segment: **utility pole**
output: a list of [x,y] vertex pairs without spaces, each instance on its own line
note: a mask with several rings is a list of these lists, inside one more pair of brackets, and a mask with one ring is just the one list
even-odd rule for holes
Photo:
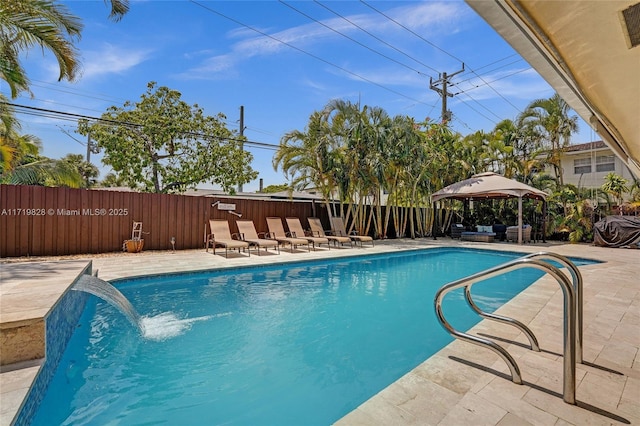
[[[242,140],[244,133],[244,106],[240,106],[239,132],[240,138],[241,139],[240,146],[241,151],[243,151],[243,145],[244,145]],[[239,193],[243,191],[243,185],[239,183],[237,187],[237,190]]]
[[[90,156],[92,149],[90,132],[88,132],[87,135],[87,143],[86,162],[90,164]],[[90,185],[90,179],[87,175],[86,179],[86,183],[88,189]]]
[[[435,91],[441,95],[442,101],[441,119],[445,125],[451,120],[451,112],[447,108],[447,97],[452,97],[455,95],[448,92],[447,87],[450,83],[450,79],[460,73],[465,71],[464,62],[462,65],[462,69],[452,74],[448,74],[445,72],[439,74],[439,79],[434,82],[430,76],[430,89]],[[442,88],[437,86],[442,85]]]
[[92,150],[90,132],[88,132],[87,137],[87,143],[86,162],[89,163],[90,163],[90,155]]

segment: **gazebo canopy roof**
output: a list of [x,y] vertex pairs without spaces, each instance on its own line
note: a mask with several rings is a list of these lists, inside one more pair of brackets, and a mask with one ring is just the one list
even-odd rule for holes
[[478,199],[489,198],[493,199],[508,198],[529,198],[545,200],[548,194],[542,191],[517,181],[505,177],[492,172],[488,172],[475,175],[470,178],[450,185],[434,193],[431,197],[432,201],[436,201],[446,198],[451,198],[460,200],[469,199]]

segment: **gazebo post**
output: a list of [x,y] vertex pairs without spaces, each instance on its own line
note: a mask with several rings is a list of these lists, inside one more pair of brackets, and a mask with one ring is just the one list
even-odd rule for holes
[[546,199],[543,199],[543,210],[542,231],[542,242],[546,244],[546,235],[547,215],[547,204]]
[[523,225],[522,220],[522,209],[523,211],[522,202],[522,196],[519,196],[518,199],[518,244],[523,244],[522,225]]
[[433,240],[437,240],[437,234],[436,236],[438,225],[438,216],[437,207],[438,201],[434,201],[433,204],[434,218],[432,236],[433,236]]

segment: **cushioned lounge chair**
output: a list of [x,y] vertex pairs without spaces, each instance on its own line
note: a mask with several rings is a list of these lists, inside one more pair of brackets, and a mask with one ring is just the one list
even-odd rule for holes
[[461,238],[461,233],[465,231],[465,226],[461,223],[452,223],[451,226],[451,237],[452,239]]
[[[518,226],[510,226],[506,228],[506,240],[511,241],[518,242]],[[523,225],[522,230],[522,243],[531,242],[531,235],[532,227],[529,225]]]
[[298,246],[306,245],[310,252],[310,243],[308,240],[300,238],[296,238],[286,234],[284,228],[282,221],[280,217],[267,217],[266,219],[269,231],[269,237],[276,240],[280,243],[285,245],[289,244],[291,252]]
[[357,243],[359,242],[362,248],[363,242],[371,242],[372,246],[374,245],[373,238],[369,236],[366,236],[354,234],[347,234],[344,222],[341,217],[331,217],[331,223],[334,235],[339,236],[346,236],[350,238]]
[[280,252],[279,245],[280,245],[278,241],[273,239],[261,238],[257,232],[254,225],[253,221],[249,220],[237,220],[236,223],[242,240],[248,242],[249,244],[257,247],[258,253],[260,256],[260,248],[264,247],[267,252],[269,247],[273,247],[277,249],[278,255]]
[[339,242],[342,246],[346,243],[350,244],[351,247],[353,247],[353,243],[352,239],[346,236],[327,235],[324,230],[321,222],[319,218],[311,217],[308,220],[311,230],[313,236],[324,237],[332,241],[336,246]]
[[310,236],[306,235],[299,218],[295,217],[287,217],[286,220],[289,231],[292,237],[299,238],[303,238],[311,242],[315,252],[316,243],[317,245],[326,244],[330,248],[329,242],[328,238],[324,237],[316,236]]
[[213,252],[215,255],[217,246],[221,246],[225,248],[225,257],[228,257],[228,249],[238,249],[239,254],[241,249],[246,249],[250,257],[249,244],[248,242],[232,238],[229,227],[229,224],[227,220],[214,220],[209,221],[211,233],[207,236],[206,245],[206,251],[208,252],[209,245],[213,247]]

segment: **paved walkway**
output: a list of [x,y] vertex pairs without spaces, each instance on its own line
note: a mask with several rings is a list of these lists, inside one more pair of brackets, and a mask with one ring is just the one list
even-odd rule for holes
[[[563,403],[562,396],[562,294],[556,282],[547,275],[499,309],[498,313],[516,318],[530,327],[539,339],[542,351],[538,353],[526,349],[527,340],[516,329],[485,320],[472,329],[472,333],[494,337],[513,355],[521,369],[524,385],[516,385],[511,382],[508,367],[492,351],[456,340],[339,421],[338,425],[449,425],[604,424],[640,424],[640,250],[599,248],[590,246],[538,244],[520,246],[501,243],[462,243],[445,238],[435,241],[430,239],[377,241],[375,247],[335,249],[304,252],[246,256],[232,253],[228,259],[199,250],[174,253],[150,252],[92,257],[93,269],[105,280],[141,275],[286,262],[448,245],[528,252],[546,250],[565,255],[603,260],[607,263],[579,267],[585,280],[584,303],[584,364],[578,365],[576,377],[576,406]],[[56,262],[1,263],[0,295],[2,299],[0,325],[9,317],[12,321],[20,320],[20,315],[33,316],[28,304],[41,296],[45,279],[57,282],[66,279],[84,264],[76,259]],[[3,367],[0,377],[0,425],[9,425],[39,368],[37,360]]]

